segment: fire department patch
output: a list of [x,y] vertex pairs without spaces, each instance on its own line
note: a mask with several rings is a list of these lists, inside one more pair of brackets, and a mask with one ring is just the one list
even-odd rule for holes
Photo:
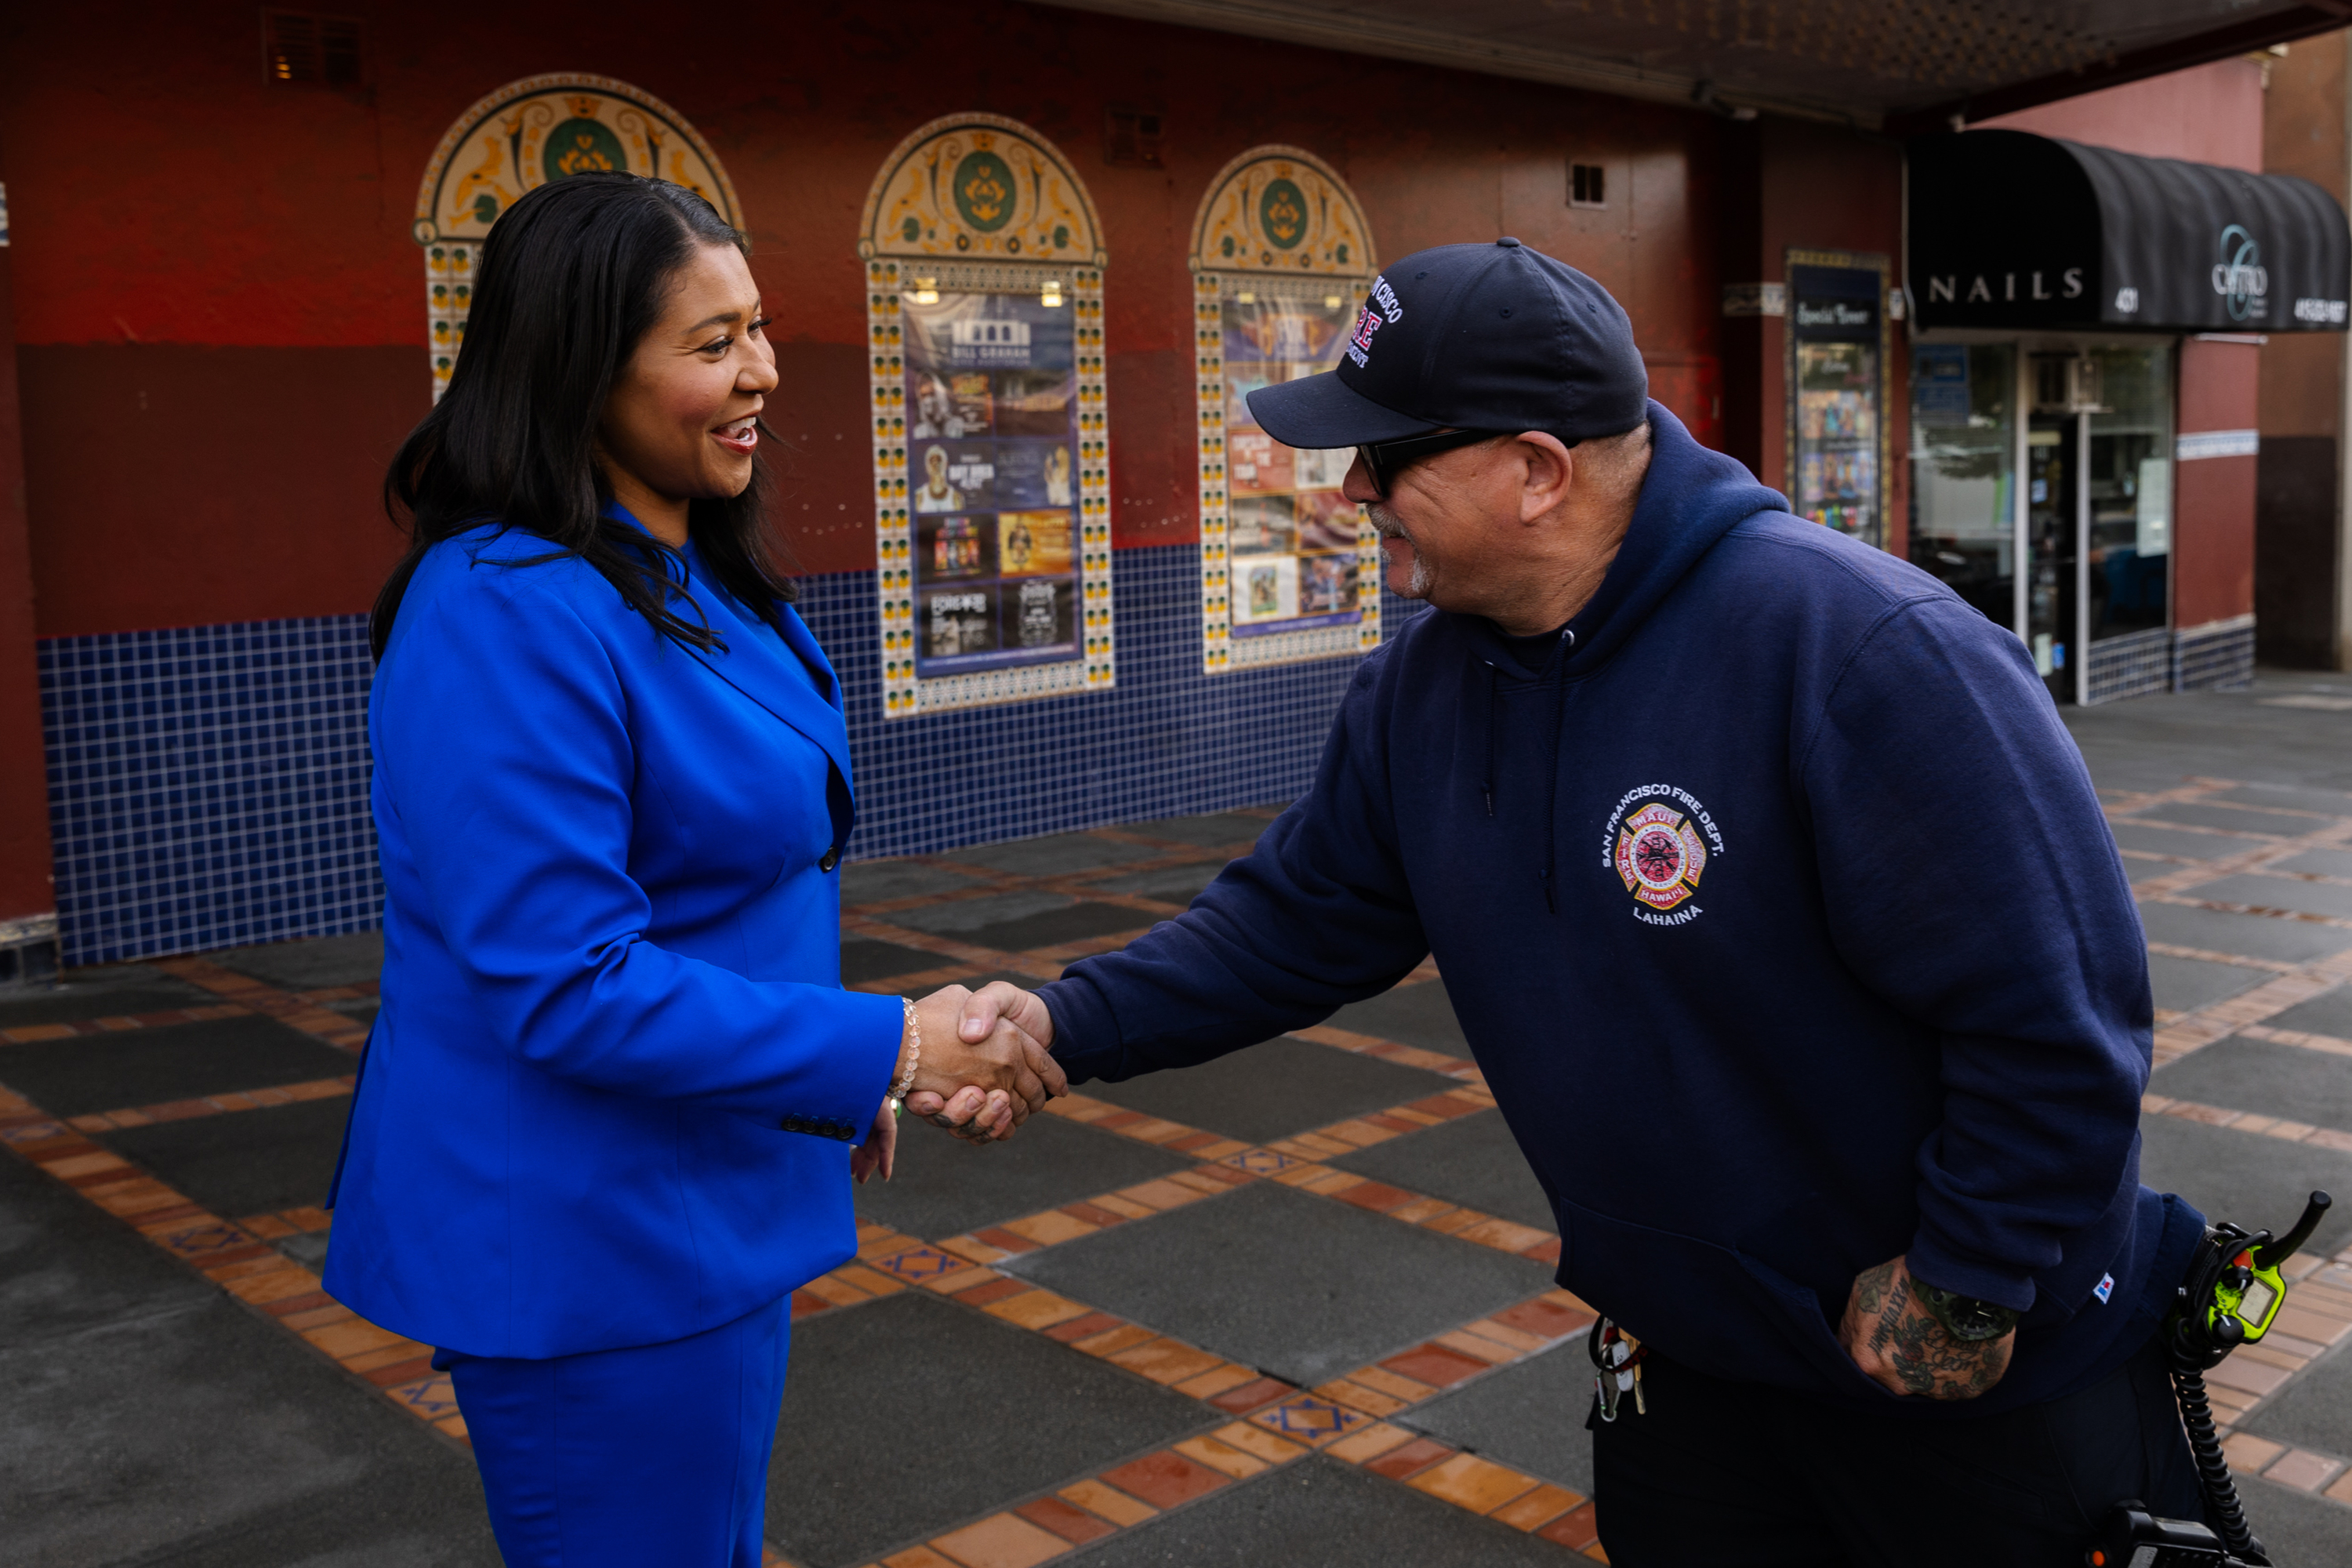
[[1603,861],[1635,900],[1635,917],[1654,925],[1684,924],[1704,911],[1693,902],[1711,858],[1723,853],[1722,837],[1711,816],[1690,794],[1674,786],[1653,784],[1629,791],[1616,805],[1603,833]]

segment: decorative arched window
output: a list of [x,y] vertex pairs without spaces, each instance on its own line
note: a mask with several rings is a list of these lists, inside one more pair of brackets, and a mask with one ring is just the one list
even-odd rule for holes
[[1370,236],[1353,195],[1331,167],[1301,148],[1265,144],[1234,158],[1213,182],[1196,216],[1192,247],[1198,419],[1203,669],[1205,673],[1369,651],[1381,642],[1378,532],[1339,490],[1353,452],[1294,450],[1273,440],[1253,422],[1244,399],[1255,387],[1332,370],[1343,349],[1351,313],[1376,270]]
[[525,194],[553,179],[589,170],[626,171],[672,181],[706,197],[728,223],[740,229],[743,223],[733,186],[711,149],[675,110],[648,93],[618,79],[580,74],[550,74],[512,81],[478,100],[456,121],[436,149],[420,187],[412,233],[426,255],[433,395],[436,401],[448,384],[468,314],[475,259],[493,221]]
[[884,712],[888,718],[1110,687],[1114,675],[1102,275],[1107,259],[1093,204],[1068,161],[1040,133],[1011,119],[970,112],[932,121],[906,138],[886,161],[868,195],[860,232],[866,273]]

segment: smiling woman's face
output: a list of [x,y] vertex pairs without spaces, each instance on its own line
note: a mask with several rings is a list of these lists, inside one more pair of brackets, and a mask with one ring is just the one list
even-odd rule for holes
[[758,440],[755,420],[778,379],[756,289],[742,254],[730,246],[698,246],[674,280],[662,314],[638,345],[609,393],[599,427],[598,449],[616,499],[656,536],[676,546],[685,543],[688,501],[737,496],[750,484]]

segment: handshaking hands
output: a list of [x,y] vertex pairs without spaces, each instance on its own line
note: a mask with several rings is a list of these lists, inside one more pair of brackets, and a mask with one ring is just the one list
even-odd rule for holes
[[[905,1107],[973,1144],[1002,1142],[1051,1098],[1067,1091],[1066,1077],[1049,1053],[1054,1032],[1050,1015],[1038,996],[1003,982],[994,982],[975,993],[957,984],[945,987],[915,1004],[915,1024],[903,1039],[898,1072],[903,1075],[919,1030],[921,1043]],[[886,1102],[865,1140],[852,1153],[852,1177],[861,1184],[877,1173],[888,1181],[895,1164],[897,1121]]]

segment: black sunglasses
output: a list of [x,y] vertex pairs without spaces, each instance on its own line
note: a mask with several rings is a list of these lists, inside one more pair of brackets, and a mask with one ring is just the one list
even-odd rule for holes
[[1441,430],[1384,442],[1356,445],[1355,449],[1365,466],[1378,499],[1387,500],[1392,480],[1411,463],[1441,452],[1494,438],[1497,432],[1474,429]]

